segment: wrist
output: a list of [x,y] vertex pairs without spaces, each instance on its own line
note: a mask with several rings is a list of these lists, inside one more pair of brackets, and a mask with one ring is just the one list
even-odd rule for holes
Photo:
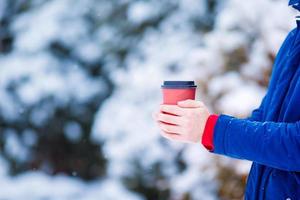
[[212,151],[213,151],[214,147],[213,143],[214,129],[215,126],[219,116],[215,114],[212,114],[207,118],[204,130],[202,135],[201,142],[202,144],[207,150]]

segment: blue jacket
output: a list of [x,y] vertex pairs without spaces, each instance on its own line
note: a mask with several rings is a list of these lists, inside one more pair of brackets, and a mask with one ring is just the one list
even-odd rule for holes
[[[253,161],[250,173],[247,182],[245,196],[245,200],[300,200],[300,18],[297,22],[297,27],[289,33],[277,55],[274,64],[271,79],[267,93],[258,109],[254,110],[250,118],[246,119],[239,119],[225,115],[220,115],[214,129],[214,153],[225,155],[235,158]],[[300,0],[290,2],[296,9],[299,4]]]

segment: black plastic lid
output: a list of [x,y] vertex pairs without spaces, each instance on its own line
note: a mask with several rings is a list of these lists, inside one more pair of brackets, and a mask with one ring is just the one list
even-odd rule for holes
[[197,86],[194,81],[164,81],[163,85],[160,87],[165,88],[196,88]]

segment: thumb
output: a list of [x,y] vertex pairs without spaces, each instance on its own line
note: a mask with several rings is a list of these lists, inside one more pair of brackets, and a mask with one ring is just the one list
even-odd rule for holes
[[204,104],[202,102],[193,100],[186,100],[182,101],[180,101],[176,104],[180,107],[185,108],[196,108],[204,106]]

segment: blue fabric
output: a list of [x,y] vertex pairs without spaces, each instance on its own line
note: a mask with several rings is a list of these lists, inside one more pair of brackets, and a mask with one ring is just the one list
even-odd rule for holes
[[300,0],[290,0],[289,2],[289,6],[292,6],[296,9],[300,11]]
[[252,115],[246,119],[239,119],[225,115],[220,115],[214,129],[214,153],[220,154],[235,158],[253,161],[247,184],[245,195],[245,200],[265,200],[284,199],[300,200],[300,65],[300,24],[298,23],[298,27],[291,31],[284,42],[276,57],[268,90],[259,108],[253,111]]
[[289,2],[289,6],[292,5],[299,3],[300,3],[300,0],[290,0]]

